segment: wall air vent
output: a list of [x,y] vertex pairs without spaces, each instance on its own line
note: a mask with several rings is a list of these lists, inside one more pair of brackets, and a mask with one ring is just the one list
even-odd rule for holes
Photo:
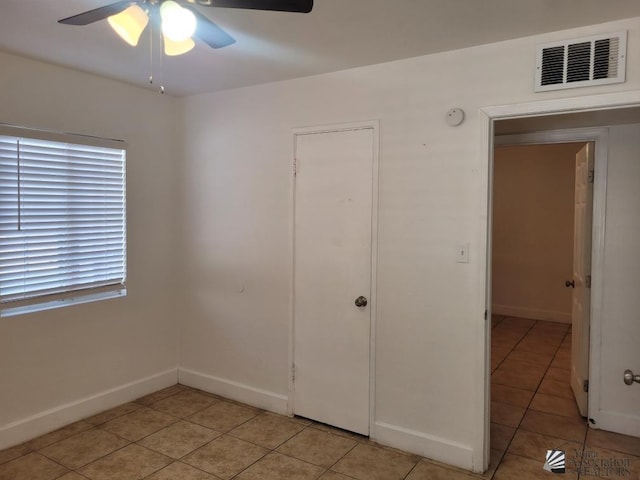
[[606,34],[542,45],[537,47],[535,89],[536,92],[625,82],[626,52],[627,31],[610,34]]

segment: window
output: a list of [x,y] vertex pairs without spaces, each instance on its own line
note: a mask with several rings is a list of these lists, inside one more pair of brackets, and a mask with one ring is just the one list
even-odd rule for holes
[[0,125],[0,312],[2,316],[124,294],[126,270],[125,147],[124,142],[65,134],[57,134]]

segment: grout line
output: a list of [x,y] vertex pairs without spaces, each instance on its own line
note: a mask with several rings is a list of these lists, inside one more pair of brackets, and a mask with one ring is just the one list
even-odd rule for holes
[[490,480],[493,480],[503,460],[507,453],[509,447],[512,441],[515,436],[516,428],[512,437],[504,451],[505,452],[502,452],[495,468],[492,474],[491,475]]
[[[187,466],[211,476],[216,480],[220,478],[220,477],[204,470],[198,467],[182,461],[183,460],[179,459],[172,462],[175,463],[179,463],[183,465]],[[192,453],[199,449],[200,447],[198,448],[189,453]],[[184,458],[190,454],[188,454],[180,458]],[[162,468],[167,468],[170,464]]]
[[[132,401],[126,403],[135,403],[139,405],[147,407],[162,400],[167,399],[178,394],[183,393],[187,388],[177,383],[170,386],[143,396]],[[164,390],[176,387],[178,385],[178,391],[169,394],[161,397],[148,404],[143,403],[139,403],[139,401],[145,398],[160,392]]]
[[[550,368],[567,335],[571,334],[568,328],[553,355],[531,397],[520,420],[514,430],[514,432],[505,449],[502,453],[494,471],[491,477],[493,479],[509,449],[514,439],[521,427],[523,421],[527,414],[530,410],[535,411],[529,408],[534,400],[542,383]],[[509,352],[498,366],[502,364],[511,354],[520,343],[530,334],[533,329],[540,321],[535,321],[532,325]],[[586,440],[586,432],[585,434],[585,442]],[[523,429],[522,431],[528,431]]]
[[94,459],[87,463],[76,468],[69,468],[74,472],[76,472],[80,474],[80,470],[85,467],[93,463],[103,459],[110,455],[123,449],[135,443],[128,440],[126,440],[130,442],[129,443],[106,454]]
[[[15,458],[3,463],[3,465],[33,453],[48,459],[41,451],[53,445],[94,429],[106,432],[126,441],[125,445],[76,468],[71,468],[66,466],[54,459],[49,460],[63,467],[67,470],[62,476],[66,475],[70,471],[75,472],[84,477],[80,472],[81,469],[133,444],[154,452],[156,451],[150,448],[139,444],[139,442],[174,425],[179,422],[185,422],[205,428],[220,434],[210,441],[203,444],[177,459],[165,455],[161,452],[156,452],[171,460],[168,464],[146,476],[152,475],[174,463],[180,463],[218,478],[212,474],[192,465],[185,463],[183,459],[200,449],[226,435],[258,446],[266,450],[265,454],[232,477],[235,478],[273,452],[322,469],[321,476],[328,472],[351,452],[360,445],[370,446],[377,448],[386,449],[386,447],[373,442],[368,438],[359,439],[354,437],[323,429],[315,422],[306,424],[297,422],[302,428],[298,431],[280,443],[274,448],[265,447],[238,437],[230,433],[235,429],[259,417],[269,413],[261,409],[257,409],[219,396],[211,396],[213,403],[194,412],[186,418],[179,417],[162,411],[154,407],[156,403],[188,391],[199,392],[198,390],[180,385],[180,390],[157,400],[150,404],[142,404],[135,401],[125,403],[134,403],[138,408],[132,411],[114,417],[105,422],[98,424],[90,424],[90,428],[73,434],[45,446],[38,450],[25,446],[28,450]],[[345,453],[328,468],[321,466],[282,452],[277,451],[277,449],[309,428],[331,435],[353,441],[355,443]],[[108,423],[112,421],[134,413],[143,408],[148,409],[172,417],[175,421],[135,441],[130,440],[103,428]],[[188,418],[207,409],[219,402],[223,402],[249,409],[256,412],[252,417],[240,423],[227,432],[221,432],[193,421]],[[571,330],[567,329],[545,370],[531,398],[526,407],[523,415],[515,428],[513,434],[504,450],[501,454],[493,472],[490,477],[482,477],[472,473],[467,474],[480,478],[493,479],[501,465],[516,435],[521,429],[522,422],[528,412],[532,410],[531,405],[541,385],[552,366],[554,360],[566,340],[567,336],[571,335]],[[540,321],[535,321],[512,347],[496,369],[511,355],[519,344],[529,336]],[[414,455],[418,460],[403,478],[405,478],[411,474],[422,460],[431,461],[419,455]],[[582,443],[583,450],[585,449],[588,432],[588,425]],[[504,316],[492,329],[505,322]],[[276,415],[286,420],[291,420],[288,416]],[[121,407],[121,404],[106,411]],[[105,412],[98,412],[97,415]],[[37,437],[31,441],[41,437]]]
[[[278,450],[280,447],[306,430],[313,427],[313,423],[304,425],[302,429],[276,446],[275,448],[271,449],[262,445],[257,444],[248,440],[232,435],[229,431],[229,435],[235,438],[269,450],[269,453],[277,453],[279,454],[323,469],[322,475],[328,471],[361,442],[355,439],[350,439],[356,443],[342,456],[335,462],[328,467],[328,468],[321,465],[318,465]],[[332,435],[345,439],[349,439],[348,437],[339,435],[313,428],[329,435]]]
[[[512,347],[502,360],[491,373],[491,374],[498,369],[515,349],[530,332],[533,328],[537,322],[536,320]],[[503,318],[496,326],[501,324],[505,321],[507,317],[503,317]],[[494,327],[492,325],[492,331]],[[515,318],[517,317],[512,317]]]
[[[537,394],[540,387],[552,364],[554,359],[562,345],[562,341],[563,341],[567,334],[566,331],[562,339],[556,349],[540,380],[537,385],[533,396],[528,406],[527,405],[527,410],[528,410],[535,397]],[[536,325],[538,322],[540,321],[536,321]],[[529,331],[527,334],[528,335]]]
[[[303,429],[297,432],[280,443],[273,448],[264,446],[249,440],[243,438],[228,432],[227,435],[238,440],[252,444],[271,451],[275,451],[281,446],[288,441],[293,438],[307,428],[305,426]],[[277,452],[280,453],[282,452]],[[309,463],[311,462],[306,462]]]
[[62,464],[58,461],[50,458],[38,451],[34,451],[30,453],[35,453],[54,463],[63,467],[66,471],[61,474],[61,475],[54,477],[56,479],[60,478],[65,475],[74,471],[76,471]]
[[354,440],[356,443],[346,452],[327,469],[329,470],[335,466],[351,452],[359,445],[362,443],[355,439]]
[[421,461],[421,460],[417,462],[416,463],[403,478],[403,479],[407,479],[411,473],[415,470]]
[[[46,446],[38,450],[34,450],[29,453],[36,453],[48,459],[53,462],[58,464],[72,472],[77,472],[81,469],[94,462],[102,459],[109,455],[126,447],[134,443],[130,440],[120,436],[94,426],[94,427],[82,431]],[[50,457],[43,453],[43,450],[57,444],[70,439],[81,434],[94,430],[92,429],[100,430],[113,435],[128,442],[128,443],[105,454],[75,468],[65,465],[56,459]]]

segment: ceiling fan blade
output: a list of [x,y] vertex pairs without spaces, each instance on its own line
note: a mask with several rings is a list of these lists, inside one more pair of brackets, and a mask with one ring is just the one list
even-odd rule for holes
[[59,20],[61,24],[84,26],[104,19],[121,12],[128,8],[130,6],[140,2],[133,0],[123,0],[101,7],[79,14]]
[[195,36],[197,37],[208,45],[213,48],[221,48],[232,44],[237,41],[221,28],[204,15],[194,9],[190,9],[196,17],[197,21]]
[[230,8],[246,9],[267,10],[289,12],[308,13],[312,11],[314,0],[195,0],[199,5],[206,6]]

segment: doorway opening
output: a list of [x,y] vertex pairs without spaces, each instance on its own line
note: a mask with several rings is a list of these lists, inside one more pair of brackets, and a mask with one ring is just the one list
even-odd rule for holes
[[[636,326],[622,318],[617,311],[630,313],[638,295],[631,295],[623,282],[640,272],[640,262],[623,262],[620,246],[626,251],[632,249],[633,237],[629,232],[638,222],[628,209],[611,209],[608,203],[637,198],[630,186],[632,178],[638,179],[637,154],[640,149],[637,139],[640,132],[640,91],[505,106],[484,108],[479,111],[487,135],[482,150],[487,155],[486,204],[480,206],[487,214],[484,233],[486,243],[481,242],[482,250],[487,251],[486,262],[480,266],[484,274],[486,319],[490,319],[492,311],[492,254],[493,155],[498,135],[532,135],[531,143],[543,143],[535,135],[560,136],[553,143],[594,141],[596,153],[593,217],[591,297],[590,301],[591,325],[589,337],[598,341],[591,341],[588,405],[590,428],[585,435],[587,444],[592,432],[601,429],[624,435],[638,436],[640,432],[640,412],[635,391],[625,390],[617,383],[625,384],[611,372],[637,360],[637,349],[624,339],[623,332],[636,331]],[[493,444],[490,439],[491,355],[491,321],[486,321],[481,343],[484,401],[481,405],[484,413],[479,439],[485,469],[496,463],[495,456],[499,444],[494,434]],[[625,304],[602,301],[606,285],[606,293],[621,288],[627,294],[615,296]],[[624,225],[625,233],[605,223],[605,213],[609,222]],[[609,150],[615,159],[614,168],[607,168]],[[566,138],[567,131],[580,134]],[[608,261],[605,270],[604,257],[605,247]],[[610,260],[621,257],[615,266]],[[620,339],[625,348],[620,348]]]
[[[498,456],[509,447],[510,454],[529,456],[531,442],[545,437],[550,442],[569,441],[583,443],[586,429],[587,395],[582,386],[582,379],[588,378],[588,347],[589,291],[585,285],[585,270],[590,272],[592,203],[584,195],[590,192],[593,166],[593,142],[556,142],[557,137],[548,139],[506,135],[495,138],[493,164],[492,249],[491,435],[492,447]],[[580,389],[571,387],[580,383]]]

